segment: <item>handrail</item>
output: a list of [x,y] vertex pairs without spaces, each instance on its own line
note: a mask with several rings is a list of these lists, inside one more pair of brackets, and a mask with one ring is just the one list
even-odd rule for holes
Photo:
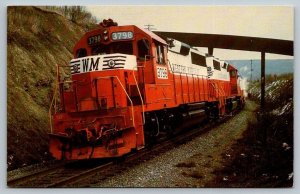
[[144,101],[143,101],[141,93],[135,76],[134,70],[132,70],[133,76],[134,79],[138,90],[139,95],[141,100],[142,106],[143,121],[143,124],[145,124],[145,116],[144,105]]
[[214,81],[213,83],[210,83],[213,87],[216,91],[217,90],[218,95],[218,99],[220,96],[220,92],[222,96],[225,96],[225,93],[222,87],[221,86],[221,90],[218,86],[218,83],[217,85]]
[[188,96],[188,102],[191,103],[190,96],[189,82],[188,75],[186,72],[185,75],[187,80],[187,84],[188,94],[187,92]]
[[[225,92],[223,87],[221,87],[221,91],[223,95],[224,96],[225,96]],[[223,84],[223,86],[224,86],[224,85]]]
[[195,87],[194,74],[192,74],[193,82],[194,96],[194,101],[196,101]]
[[215,86],[215,84],[212,80],[209,84],[213,87],[214,91],[216,91],[215,97],[216,96],[217,97],[219,97],[219,95],[217,96],[217,94],[219,94]]
[[181,93],[182,103],[184,103],[184,94],[182,80],[182,76],[180,71],[180,79]]
[[52,112],[51,110],[54,102],[55,105],[54,110],[56,114],[56,96],[58,88],[59,70],[59,65],[56,64],[56,78],[55,85],[54,94],[51,101],[49,110],[48,112],[49,116],[50,132],[53,133],[52,118]]
[[[174,92],[174,96],[175,102],[177,105],[177,99],[176,86],[176,82],[174,73],[169,73],[172,74],[173,80]],[[173,72],[171,68],[171,63],[169,59],[167,59],[167,62],[169,66],[169,70],[172,72]]]
[[129,100],[131,104],[132,114],[133,127],[135,127],[134,111],[133,104],[133,103],[125,88],[122,84],[118,77],[119,76],[107,76],[103,77],[98,77],[94,79],[111,79],[112,77],[117,79],[123,90]]

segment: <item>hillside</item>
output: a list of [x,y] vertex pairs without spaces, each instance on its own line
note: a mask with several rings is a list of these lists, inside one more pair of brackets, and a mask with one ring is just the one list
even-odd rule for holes
[[49,124],[48,111],[51,97],[53,92],[56,69],[55,64],[66,64],[72,57],[72,49],[75,42],[83,35],[84,31],[82,27],[59,14],[36,7],[8,7],[7,12],[8,20],[7,43],[7,116],[8,122],[7,131],[7,155],[8,169],[11,169],[30,164],[43,161],[50,158],[48,151],[48,140]]

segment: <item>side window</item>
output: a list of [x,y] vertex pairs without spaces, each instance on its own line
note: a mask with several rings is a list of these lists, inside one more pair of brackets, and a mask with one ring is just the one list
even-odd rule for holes
[[164,47],[161,43],[155,42],[156,52],[156,62],[159,64],[165,64],[164,51]]
[[191,58],[192,64],[198,65],[200,66],[207,67],[206,60],[205,56],[200,55],[193,52],[191,52]]
[[149,55],[149,47],[150,49],[149,41],[146,39],[142,39],[137,42],[138,50],[138,59],[143,60],[146,58],[146,55]]
[[87,52],[86,49],[82,48],[81,48],[77,50],[76,53],[76,58],[86,57],[87,56]]
[[215,60],[213,60],[213,65],[215,70],[219,70],[220,71],[221,70],[220,66],[220,62],[219,62]]

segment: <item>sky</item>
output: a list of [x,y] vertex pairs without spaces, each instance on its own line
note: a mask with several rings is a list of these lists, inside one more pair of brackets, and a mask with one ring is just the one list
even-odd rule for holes
[[[294,10],[292,6],[171,6],[87,6],[87,10],[97,17],[99,23],[103,19],[111,18],[116,21],[120,25],[136,25],[144,28],[148,24],[154,25],[151,27],[159,31],[184,32],[218,34],[235,35],[256,37],[271,38],[287,40],[294,40]],[[214,49],[214,55],[219,58],[225,60],[244,59],[248,60],[253,59],[260,59],[260,53],[254,52],[230,50],[218,49]],[[270,54],[266,54],[266,59],[290,59],[293,58],[289,56]],[[207,52],[207,48],[200,48],[201,51]]]

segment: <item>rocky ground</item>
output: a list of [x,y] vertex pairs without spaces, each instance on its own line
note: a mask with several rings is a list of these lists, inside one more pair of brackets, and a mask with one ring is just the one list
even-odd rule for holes
[[[159,155],[151,160],[139,164],[101,182],[89,186],[94,187],[208,187],[206,186],[212,187],[211,183],[217,180],[216,170],[226,166],[226,157],[223,157],[231,147],[241,138],[243,133],[247,128],[248,120],[255,119],[254,115],[254,111],[257,107],[255,103],[248,101],[243,111],[225,123],[215,128],[187,143],[179,146],[168,152]],[[225,181],[229,177],[223,176]],[[227,157],[229,158],[232,156],[228,153]],[[214,185],[218,188],[218,182]]]

